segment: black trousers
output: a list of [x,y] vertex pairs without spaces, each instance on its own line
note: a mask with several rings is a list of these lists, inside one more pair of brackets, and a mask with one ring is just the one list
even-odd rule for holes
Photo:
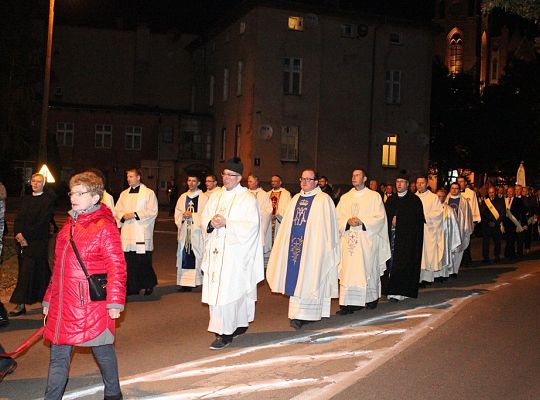
[[489,253],[490,242],[493,241],[494,245],[494,258],[496,259],[500,258],[502,233],[501,233],[499,225],[493,222],[493,226],[484,226],[482,230],[483,237],[482,242],[482,255],[484,260],[490,260]]

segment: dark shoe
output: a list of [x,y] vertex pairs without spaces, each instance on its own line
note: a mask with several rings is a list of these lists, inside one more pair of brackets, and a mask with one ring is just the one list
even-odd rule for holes
[[456,279],[458,275],[456,274],[458,273],[452,273],[451,275],[450,273],[450,278]]
[[378,299],[370,302],[368,302],[366,304],[366,308],[371,310],[377,308],[378,304]]
[[26,309],[27,308],[23,307],[22,308],[16,307],[15,310],[9,312],[9,316],[15,317],[26,314]]
[[232,337],[235,338],[245,333],[248,329],[248,327],[239,327],[233,332]]
[[17,366],[17,362],[15,360],[11,359],[9,359],[11,362],[1,368],[0,369],[0,382],[2,382],[5,376],[12,373],[16,370]]
[[121,392],[120,394],[114,395],[104,395],[104,400],[123,400],[123,396]]
[[215,350],[219,350],[229,346],[232,342],[232,337],[228,337],[231,335],[217,335],[216,339],[215,339],[209,347],[210,349]]
[[[354,311],[348,306],[340,306],[340,308],[336,313],[336,315],[348,315],[353,313]],[[294,320],[291,321],[291,327],[292,325],[292,321],[296,321]],[[299,328],[294,328],[297,329]]]
[[0,327],[3,327],[9,325],[9,320],[7,316],[8,315],[0,315]]
[[393,298],[389,298],[388,301],[392,303],[396,303],[400,301],[399,300],[395,298],[391,297]]
[[293,319],[291,320],[290,321],[290,326],[297,330],[302,329],[300,328],[304,325],[304,321],[297,319]]
[[148,296],[152,294],[153,292],[153,288],[148,288],[144,290],[144,296]]
[[178,292],[191,292],[193,288],[192,287],[180,286],[178,290]]

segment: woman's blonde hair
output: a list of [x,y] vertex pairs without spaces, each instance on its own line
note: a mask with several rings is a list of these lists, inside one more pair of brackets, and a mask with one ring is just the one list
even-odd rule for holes
[[92,172],[85,171],[72,176],[70,179],[69,184],[70,189],[78,185],[82,185],[90,192],[92,196],[98,194],[101,202],[104,190],[104,184],[102,178],[96,174]]

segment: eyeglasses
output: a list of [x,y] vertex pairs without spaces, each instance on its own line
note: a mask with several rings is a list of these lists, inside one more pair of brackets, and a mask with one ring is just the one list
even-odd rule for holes
[[317,181],[317,179],[313,178],[299,178],[299,181],[302,182]]
[[68,196],[71,197],[75,196],[78,197],[82,197],[82,195],[89,193],[91,192],[87,191],[85,192],[68,192]]
[[238,174],[222,173],[221,176],[223,177],[227,176],[231,177],[235,177],[242,176]]

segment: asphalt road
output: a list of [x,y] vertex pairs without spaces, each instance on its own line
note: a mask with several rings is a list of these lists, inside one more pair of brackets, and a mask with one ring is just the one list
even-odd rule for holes
[[[419,298],[397,304],[382,302],[376,310],[359,312],[345,317],[333,316],[297,332],[289,327],[287,316],[288,299],[282,296],[271,294],[266,284],[260,284],[255,320],[245,336],[235,339],[232,346],[221,351],[208,350],[214,335],[207,332],[208,310],[200,301],[200,290],[189,293],[178,293],[175,286],[175,259],[176,239],[173,223],[162,215],[156,226],[154,263],[160,284],[152,296],[132,296],[118,325],[116,347],[123,390],[126,399],[184,399],[207,398],[254,399],[354,399],[358,398],[397,399],[484,399],[540,399],[540,326],[540,261],[530,260],[510,265],[488,265],[463,270],[457,279],[422,290]],[[42,397],[47,374],[48,348],[41,340],[18,358],[19,368],[0,385],[0,399],[36,399]],[[99,372],[90,352],[78,348],[73,358],[65,399],[99,399],[103,397]],[[2,344],[10,351],[42,324],[40,309],[36,304],[26,316],[12,319],[10,326],[0,331]],[[472,254],[478,259],[478,244],[476,239]],[[334,300],[333,311],[338,307]]]

